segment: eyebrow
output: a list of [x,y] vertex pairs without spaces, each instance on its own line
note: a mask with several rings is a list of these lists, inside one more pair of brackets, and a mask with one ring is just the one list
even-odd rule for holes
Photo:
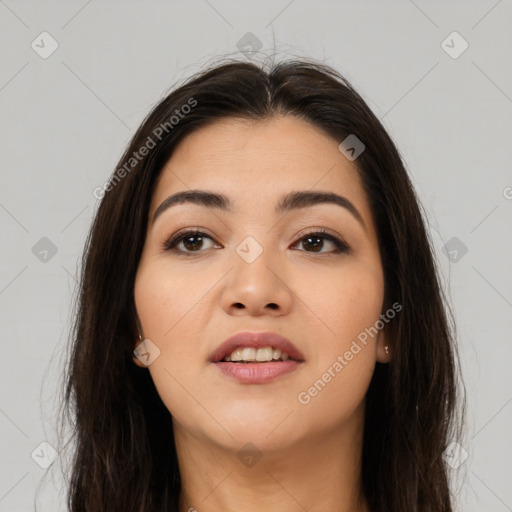
[[[321,204],[333,204],[341,207],[349,211],[364,228],[366,229],[362,216],[350,200],[343,196],[331,192],[307,191],[296,191],[287,194],[281,198],[275,208],[275,214],[286,213],[290,211],[310,207]],[[165,211],[172,207],[180,204],[189,203],[209,208],[214,208],[222,211],[233,212],[233,206],[228,197],[224,194],[201,190],[189,190],[176,193],[168,197],[159,205],[154,214],[152,222],[154,223],[159,216]]]

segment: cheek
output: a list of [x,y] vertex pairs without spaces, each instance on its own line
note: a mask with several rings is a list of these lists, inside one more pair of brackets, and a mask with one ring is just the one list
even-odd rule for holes
[[[307,296],[307,304],[311,311],[318,312],[318,334],[315,345],[308,379],[297,396],[297,402],[305,408],[304,413],[310,415],[319,415],[323,417],[349,416],[362,402],[372,377],[376,359],[376,340],[378,336],[375,326],[381,312],[384,290],[383,279],[379,266],[369,267],[356,263],[345,267],[335,275],[331,274],[328,279],[316,272],[315,277],[302,278],[304,289],[311,290]],[[336,413],[332,414],[332,404],[338,404]]]
[[219,279],[218,272],[206,269],[200,272],[188,270],[182,265],[178,268],[167,261],[148,258],[140,263],[135,280],[134,293],[136,307],[145,337],[153,342],[161,353],[148,368],[161,399],[176,418],[180,418],[181,413],[191,414],[190,394],[199,395],[201,391],[198,375],[205,358],[204,340],[209,326],[208,322],[214,312],[207,309],[214,307],[209,298],[208,293]]
[[[182,323],[187,323],[187,317],[194,316],[204,303],[205,292],[211,287],[210,280],[205,273],[179,271],[163,262],[150,262],[139,266],[135,282],[134,293],[137,310],[144,329],[145,336],[170,348],[176,338],[176,333],[183,329]],[[187,338],[192,340],[197,339],[189,330]]]
[[298,278],[297,283],[301,282],[300,289],[305,292],[299,292],[308,307],[314,314],[311,318],[316,318],[321,329],[320,335],[324,346],[323,354],[344,351],[350,346],[352,340],[376,323],[382,310],[384,289],[382,273],[379,266],[367,267],[356,261],[345,265],[336,272],[319,270],[312,275]]
[[322,428],[328,430],[351,421],[351,417],[355,422],[361,418],[355,413],[363,407],[365,397],[373,374],[375,363],[375,358],[369,350],[361,347],[361,351],[353,355],[350,361],[342,354],[339,360],[335,358],[311,379],[305,387],[297,394],[296,401],[299,412],[304,421],[322,424]]

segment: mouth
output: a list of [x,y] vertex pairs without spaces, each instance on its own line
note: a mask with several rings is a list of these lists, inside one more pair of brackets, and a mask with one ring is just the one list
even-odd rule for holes
[[221,362],[254,363],[293,360],[299,362],[304,361],[304,356],[300,351],[291,341],[276,333],[268,332],[241,332],[232,336],[219,345],[210,356],[210,361],[214,363]]
[[289,360],[295,360],[287,353],[278,348],[269,346],[269,347],[260,348],[248,347],[239,347],[230,354],[223,358],[222,361],[227,362],[239,363],[241,364],[256,363],[281,362]]
[[243,332],[229,338],[216,349],[210,357],[210,361],[218,367],[225,376],[243,383],[252,384],[262,384],[294,371],[304,362],[304,356],[290,341],[276,333],[259,333]]

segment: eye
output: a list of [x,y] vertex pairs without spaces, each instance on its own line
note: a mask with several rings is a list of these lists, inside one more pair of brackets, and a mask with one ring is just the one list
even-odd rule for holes
[[[211,241],[214,240],[205,233],[198,230],[189,230],[184,232],[180,232],[174,235],[164,243],[163,248],[166,251],[172,251],[184,253],[201,252],[204,240],[207,239]],[[184,250],[176,247],[181,244],[187,250]]]
[[[349,251],[349,247],[337,237],[333,235],[327,234],[326,230],[320,230],[311,232],[300,238],[298,242],[294,245],[301,244],[312,249],[304,252],[325,253],[346,253]],[[325,246],[325,239],[336,249],[329,251],[321,251]]]
[[[188,230],[183,232],[179,232],[163,243],[162,250],[169,251],[187,254],[203,252],[205,239],[213,242],[212,238],[204,232],[197,230]],[[337,237],[333,235],[327,234],[326,230],[321,230],[317,231],[313,231],[300,238],[294,245],[302,244],[303,247],[312,249],[304,252],[323,253],[345,253],[349,252],[349,247]],[[325,246],[325,241],[328,241],[334,248],[334,250],[328,251],[321,251]]]

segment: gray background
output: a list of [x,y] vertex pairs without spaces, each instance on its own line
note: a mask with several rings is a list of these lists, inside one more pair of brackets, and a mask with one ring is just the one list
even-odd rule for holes
[[[1,53],[0,105],[3,121],[0,156],[2,175],[0,210],[2,245],[0,283],[2,338],[0,420],[0,511],[29,511],[44,473],[50,471],[38,496],[39,511],[65,511],[58,457],[47,471],[34,461],[51,459],[51,449],[42,442],[55,446],[54,420],[59,397],[58,384],[64,361],[78,261],[97,202],[92,191],[109,177],[131,135],[148,111],[174,83],[203,67],[218,55],[239,55],[248,60],[260,59],[238,43],[250,31],[261,44],[261,54],[268,55],[274,47],[282,58],[303,56],[321,60],[345,74],[366,99],[399,146],[429,218],[431,232],[446,289],[453,303],[468,396],[467,459],[452,473],[460,510],[495,512],[512,511],[511,462],[512,391],[511,372],[512,285],[510,219],[512,207],[511,139],[512,131],[512,3],[506,0],[434,2],[401,0],[393,2],[261,1],[252,3],[218,0],[125,2],[101,1],[61,2],[0,0]],[[45,31],[59,44],[57,50],[47,57],[52,43]]]

